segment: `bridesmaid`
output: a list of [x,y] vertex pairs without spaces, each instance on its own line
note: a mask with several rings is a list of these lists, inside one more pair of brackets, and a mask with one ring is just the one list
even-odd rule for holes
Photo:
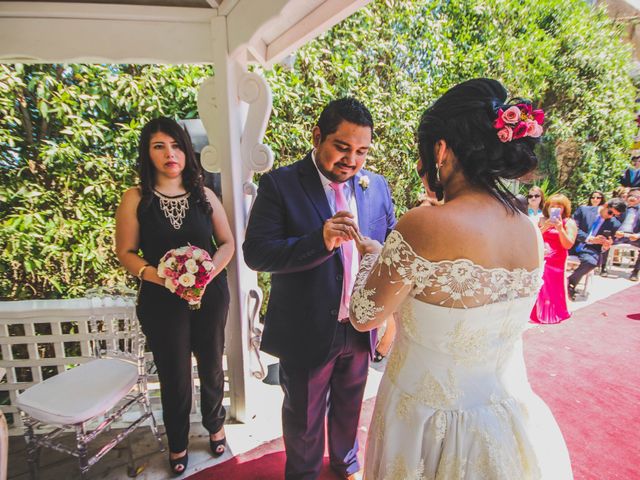
[[540,228],[542,233],[545,249],[543,284],[530,316],[532,322],[544,324],[560,323],[570,317],[567,307],[567,299],[565,273],[565,268],[568,251],[574,244],[577,234],[577,226],[571,216],[571,203],[565,195],[555,194],[548,198],[543,207],[543,216],[540,221]]

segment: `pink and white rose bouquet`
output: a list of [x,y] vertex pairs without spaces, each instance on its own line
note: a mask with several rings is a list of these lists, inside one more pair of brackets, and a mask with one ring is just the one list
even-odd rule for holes
[[495,129],[498,130],[497,135],[500,141],[504,143],[521,138],[526,137],[538,138],[543,134],[544,112],[541,108],[534,110],[530,104],[526,103],[519,103],[509,107],[506,110],[498,109],[497,116],[493,124]]
[[165,279],[165,287],[187,301],[191,310],[196,310],[200,308],[203,294],[207,285],[214,276],[215,267],[210,256],[206,250],[190,245],[167,251],[161,259],[157,269],[158,276]]

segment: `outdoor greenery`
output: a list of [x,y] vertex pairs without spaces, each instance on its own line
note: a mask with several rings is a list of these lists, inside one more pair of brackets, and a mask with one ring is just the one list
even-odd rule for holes
[[[453,84],[481,75],[500,79],[513,95],[531,99],[547,111],[546,139],[540,150],[541,172],[552,189],[563,189],[575,199],[592,189],[610,190],[627,162],[629,148],[635,132],[634,111],[635,90],[627,71],[631,61],[630,48],[621,42],[622,28],[612,23],[602,10],[590,8],[584,0],[414,0],[376,0],[297,52],[293,70],[280,66],[264,73],[273,90],[273,111],[265,141],[276,153],[276,167],[299,160],[310,147],[310,129],[327,100],[345,95],[356,95],[370,107],[376,123],[376,138],[367,167],[388,177],[399,215],[415,202],[421,187],[415,172],[416,151],[414,133],[418,118],[424,108]],[[0,252],[0,297],[9,299],[75,297],[94,285],[120,283],[126,278],[113,253],[114,212],[122,191],[136,182],[134,171],[138,130],[145,121],[159,114],[188,119],[197,116],[195,100],[199,83],[214,72],[210,66],[64,65],[0,65],[0,166],[2,170]]]

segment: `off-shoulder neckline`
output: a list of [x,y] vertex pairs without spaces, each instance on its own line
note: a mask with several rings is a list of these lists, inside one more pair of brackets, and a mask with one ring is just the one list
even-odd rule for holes
[[464,257],[460,257],[455,259],[447,259],[436,261],[428,259],[416,253],[412,246],[406,241],[401,233],[397,230],[392,230],[387,239],[396,233],[399,236],[400,240],[408,249],[412,255],[432,265],[437,265],[461,263],[465,263],[486,272],[496,272],[501,271],[510,274],[520,274],[524,273],[530,275],[538,274],[542,269],[542,267],[536,267],[535,269],[531,270],[521,267],[510,269],[503,267],[486,267],[475,262],[474,261]]

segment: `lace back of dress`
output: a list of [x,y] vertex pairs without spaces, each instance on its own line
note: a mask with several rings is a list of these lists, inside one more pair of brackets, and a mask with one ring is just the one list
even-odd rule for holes
[[425,303],[454,308],[469,308],[536,295],[541,285],[541,268],[530,271],[523,269],[485,268],[467,259],[448,260],[432,262],[416,254],[398,231],[394,231],[389,235],[372,273],[385,276],[392,282],[400,282],[410,287],[412,296]]

